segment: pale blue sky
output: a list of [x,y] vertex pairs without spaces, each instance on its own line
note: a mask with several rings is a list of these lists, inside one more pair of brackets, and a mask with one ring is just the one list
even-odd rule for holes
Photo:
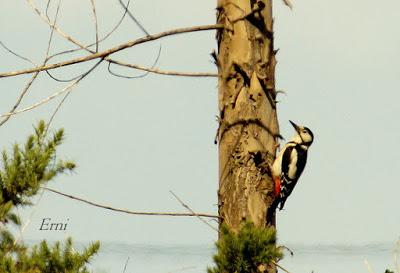
[[[395,242],[400,234],[399,200],[400,186],[398,182],[400,124],[397,120],[400,115],[399,99],[400,53],[399,2],[392,0],[378,2],[370,0],[340,1],[314,0],[296,1],[292,12],[279,1],[274,1],[276,44],[278,49],[277,88],[288,93],[279,97],[278,111],[282,135],[289,139],[293,132],[288,119],[310,127],[316,138],[310,152],[308,165],[285,210],[279,214],[278,233],[281,242],[312,243],[344,243]],[[48,185],[53,188],[102,203],[133,210],[156,211],[186,211],[168,192],[173,190],[197,212],[217,213],[217,147],[213,143],[216,128],[217,102],[217,81],[212,78],[195,79],[150,75],[144,78],[132,80],[116,78],[108,74],[106,65],[102,65],[75,88],[56,117],[53,128],[65,127],[67,139],[59,154],[78,163],[78,169],[73,175],[63,176]],[[124,241],[134,243],[210,243],[216,239],[215,232],[197,220],[189,218],[140,217],[114,213],[89,206],[45,192],[24,238],[31,239],[60,239],[69,236],[82,240]],[[216,48],[213,31],[171,37],[114,55],[130,62],[151,66],[161,44],[162,49],[158,67],[168,70],[215,72],[209,53]],[[23,55],[40,62],[45,52],[49,29],[34,13],[25,1],[2,1],[0,5],[0,40]],[[215,23],[215,1],[154,1],[136,0],[131,3],[131,10],[150,33],[186,26]],[[68,0],[63,2],[58,25],[67,33],[85,43],[95,41],[89,1]],[[59,98],[33,111],[16,116],[0,128],[1,146],[8,147],[15,141],[22,141],[32,130],[32,124],[41,118],[48,119],[58,103]],[[5,114],[13,104],[29,76],[0,79],[1,97],[0,112]],[[100,35],[107,33],[119,19],[122,10],[116,1],[97,1]],[[42,74],[21,105],[27,106],[64,87]],[[100,45],[102,50],[143,35],[131,20],[126,19],[122,27],[107,41]],[[39,231],[40,222],[45,216],[60,221],[70,218],[67,233]],[[0,49],[2,72],[31,66]],[[67,78],[83,70],[75,66],[54,72],[58,76]],[[59,35],[55,36],[52,52],[71,47]],[[119,70],[134,76],[141,72]]]

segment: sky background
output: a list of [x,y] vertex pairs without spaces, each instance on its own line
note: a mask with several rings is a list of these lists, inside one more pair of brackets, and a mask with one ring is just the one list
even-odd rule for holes
[[[400,237],[399,168],[400,109],[399,105],[400,53],[400,1],[344,0],[333,1],[323,0],[293,1],[293,12],[277,0],[274,4],[276,48],[280,48],[276,72],[277,89],[287,92],[279,97],[278,113],[282,135],[289,139],[294,134],[288,119],[312,128],[315,136],[305,172],[283,211],[278,216],[278,234],[280,243],[320,244],[365,244],[373,242],[394,242]],[[107,72],[107,66],[103,64],[76,87],[62,106],[52,125],[53,129],[65,127],[67,139],[60,149],[58,156],[76,161],[78,168],[73,174],[62,176],[49,183],[49,187],[103,204],[139,211],[186,211],[168,191],[173,191],[196,212],[217,213],[217,146],[213,144],[217,123],[217,83],[215,78],[186,78],[155,75],[129,80],[114,77]],[[212,243],[217,237],[215,231],[193,218],[143,217],[116,213],[86,205],[45,191],[23,236],[27,239],[63,239],[69,235],[80,241],[97,240],[137,243],[178,244]],[[157,68],[168,70],[203,72],[216,71],[209,54],[216,48],[214,30],[170,37],[126,50],[112,56],[133,63],[151,67],[161,45],[161,53]],[[40,63],[46,51],[49,29],[24,1],[0,1],[0,40],[18,53]],[[130,10],[151,34],[174,28],[215,23],[215,1],[136,0],[131,3]],[[95,41],[90,1],[63,0],[57,24],[65,32],[86,44]],[[3,149],[24,140],[38,120],[49,118],[62,97],[58,98],[32,111],[15,116],[0,128],[1,145]],[[0,113],[9,111],[30,76],[0,79]],[[123,11],[117,0],[97,2],[100,38],[118,22]],[[28,106],[63,88],[66,84],[54,82],[42,72],[20,106]],[[144,35],[130,19],[126,18],[120,28],[99,47],[103,50]],[[27,68],[31,65],[0,48],[1,72]],[[49,216],[55,223],[68,220],[67,232],[39,231],[41,220]],[[69,78],[85,70],[89,65],[67,67],[53,72],[58,77]],[[76,48],[55,33],[51,52]],[[118,72],[133,76],[143,73],[115,67]],[[43,11],[47,1],[37,1],[38,8]],[[32,209],[20,211],[26,220]],[[52,1],[50,16],[54,15],[56,1]],[[81,53],[70,57],[86,55]]]

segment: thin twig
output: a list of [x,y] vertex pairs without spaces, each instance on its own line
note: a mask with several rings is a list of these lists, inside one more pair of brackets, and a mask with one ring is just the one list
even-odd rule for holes
[[279,268],[287,273],[291,273],[291,272],[287,270],[287,269],[280,265],[276,262],[273,260],[272,259],[272,263]]
[[396,244],[396,247],[393,254],[394,263],[395,269],[397,273],[400,273],[400,266],[398,262],[398,255],[400,251],[400,240],[398,240]]
[[367,259],[364,259],[364,263],[367,269],[370,273],[374,273],[373,269],[372,268]]
[[1,41],[0,40],[0,45],[7,51],[13,55],[32,64],[32,65],[36,65],[35,63],[28,58],[21,55],[12,50],[8,47]]
[[[60,7],[61,3],[61,0],[59,0],[59,1],[56,12],[55,18],[53,23],[49,25],[51,29],[51,32],[48,44],[45,60],[43,63],[44,66],[49,60],[49,55],[51,43],[55,28],[56,28],[56,24]],[[45,71],[48,76],[54,80],[58,82],[71,82],[87,74],[87,71],[80,74],[70,79],[68,79],[66,80],[57,78],[50,73],[50,71]],[[89,69],[90,72],[93,69]],[[65,97],[66,97],[69,95],[67,94]],[[94,9],[96,8],[94,7],[93,7]],[[93,1],[95,0],[90,0]],[[97,25],[97,20],[96,23]]]
[[[17,101],[9,112],[9,115],[6,115],[2,121],[0,122],[0,126],[1,126],[10,119],[12,115],[14,115],[16,109],[20,104],[23,98],[33,83],[37,77],[39,73],[40,72],[35,72],[29,81],[25,86],[23,90],[17,100]],[[1,117],[3,117],[2,115]]]
[[[44,64],[47,62],[47,58],[48,58],[51,46],[51,44],[53,37],[54,31],[54,27],[51,27],[50,35],[49,38],[47,48],[45,55],[45,59]],[[55,26],[57,21],[60,8],[61,4],[61,0],[59,0],[58,3],[55,16],[54,19],[54,21],[52,25]],[[47,8],[46,10],[46,15],[47,13]],[[48,5],[50,2],[50,0],[49,0]]]
[[73,78],[66,79],[62,79],[57,77],[50,73],[52,72],[48,71],[45,71],[50,78],[58,82],[61,82],[65,83],[73,81],[81,77],[85,72],[82,73],[78,75],[71,77]]
[[[50,28],[51,30],[47,48],[44,60],[42,65],[45,65],[49,60],[49,55],[52,41],[55,27],[57,21],[60,8],[61,4],[61,0],[59,0],[56,11],[55,17],[52,25],[50,25]],[[51,78],[55,80],[57,80],[56,78],[51,75],[49,71],[45,71],[47,75]],[[48,14],[48,9],[50,1],[50,0],[48,2],[48,4],[46,10],[46,16],[50,22],[50,20]]]
[[126,269],[130,258],[129,255],[126,261],[124,266],[123,273],[127,272],[126,271]]
[[[150,72],[151,71],[147,71],[141,75],[135,76],[126,76],[119,74],[116,73],[111,70],[111,66],[112,62],[110,61],[109,60],[108,66],[108,70],[110,74],[115,76],[118,77],[129,79],[141,78],[147,76]],[[159,49],[156,59],[150,69],[153,69],[156,65],[158,62],[159,58],[161,54],[161,46],[160,44]]]
[[117,46],[101,52],[96,53],[83,57],[81,57],[66,61],[32,68],[28,69],[10,72],[0,73],[0,78],[5,77],[10,77],[25,74],[33,73],[37,71],[43,71],[71,65],[89,61],[94,59],[101,58],[105,58],[112,54],[131,47],[144,43],[156,40],[165,37],[180,34],[201,31],[219,29],[224,28],[224,26],[220,24],[214,24],[210,25],[206,25],[190,27],[180,28],[167,31],[133,40],[127,42]]
[[48,13],[50,6],[50,4],[51,0],[48,0],[47,3],[45,12],[46,16],[46,17],[50,22],[50,19]]
[[122,0],[119,0],[120,5],[126,10],[128,15],[135,23],[141,30],[143,33],[149,36],[150,35],[149,33],[136,18],[134,15],[133,17],[133,15],[128,8],[128,6],[123,3]]
[[290,8],[292,11],[293,7],[293,6],[289,0],[283,0],[284,4]]
[[[48,57],[52,38],[54,31],[56,28],[56,21],[58,17],[58,13],[60,8],[61,0],[59,0],[59,4],[58,4],[54,22],[52,22],[54,23],[49,25],[52,29],[50,37],[47,51],[45,61],[43,65],[48,62],[50,58]],[[82,77],[82,76],[87,75],[88,71],[82,73],[69,79],[63,79],[57,78],[50,73],[49,71],[45,71],[49,77],[58,82],[71,82]],[[95,52],[98,52],[98,34],[97,17],[95,5],[95,0],[90,0],[92,4],[92,8],[94,15],[95,26],[96,32],[96,50]],[[66,97],[68,97],[69,93],[67,93],[59,106],[65,101]],[[55,113],[57,112],[59,107],[58,106]],[[89,72],[92,71],[92,67],[90,70],[89,68]],[[89,52],[94,53],[93,50]]]
[[98,52],[99,43],[98,26],[98,21],[96,9],[95,0],[90,0],[92,7],[93,16],[95,27],[95,36],[96,40],[95,45],[96,45],[95,50],[95,52]]
[[54,28],[57,33],[58,33],[66,39],[71,42],[77,45],[82,48],[86,48],[85,46],[81,44],[72,37],[66,34],[58,27],[51,23],[49,19],[47,19],[47,17],[40,12],[40,11],[31,0],[27,0],[28,3],[38,16],[47,24],[52,28]]
[[291,256],[294,256],[294,252],[289,248],[287,246],[281,245],[277,247],[283,249],[284,249],[288,251]]
[[50,188],[45,187],[41,187],[44,189],[57,194],[76,200],[93,206],[114,211],[119,212],[135,215],[152,216],[171,216],[192,217],[194,216],[199,217],[197,216],[212,218],[218,218],[218,216],[209,214],[201,213],[196,214],[190,213],[167,212],[141,212],[128,210],[124,209],[116,208],[106,205],[99,204],[82,198],[67,194],[64,193]]
[[[66,54],[73,53],[77,51],[83,50],[87,50],[94,45],[96,45],[96,43],[93,43],[83,47],[74,43],[76,45],[80,47],[78,48],[77,48],[60,52],[57,53],[52,55],[48,58],[49,60],[57,56],[63,55]],[[98,41],[99,44],[104,41],[114,33],[119,27],[123,21],[127,13],[127,10],[125,10],[123,14],[117,24],[103,37]],[[129,7],[130,3],[130,0],[127,1],[126,7]],[[94,52],[92,51],[88,51],[92,53]],[[63,35],[62,36],[65,38]]]
[[43,196],[44,191],[42,190],[41,190],[38,201],[33,205],[33,209],[30,214],[28,219],[23,226],[24,227],[18,226],[20,227],[20,231],[18,235],[19,236],[15,238],[13,244],[14,246],[21,240],[26,229],[29,225],[31,222],[33,217],[37,210],[39,204]]
[[213,226],[203,219],[202,220],[201,215],[196,213],[186,204],[173,192],[170,189],[170,192],[181,204],[184,207],[194,215],[201,221],[214,230],[218,232],[218,229]]
[[70,94],[72,92],[70,91],[66,93],[63,98],[57,106],[46,125],[46,134],[48,130],[48,129],[50,126],[54,118],[58,112],[62,105]]

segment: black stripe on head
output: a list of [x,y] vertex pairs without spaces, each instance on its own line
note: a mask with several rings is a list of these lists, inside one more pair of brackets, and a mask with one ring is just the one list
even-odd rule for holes
[[303,137],[302,139],[305,145],[310,146],[312,143],[314,139],[314,136],[311,130],[307,127],[303,127],[303,131],[306,131],[311,137],[311,141],[304,141]]

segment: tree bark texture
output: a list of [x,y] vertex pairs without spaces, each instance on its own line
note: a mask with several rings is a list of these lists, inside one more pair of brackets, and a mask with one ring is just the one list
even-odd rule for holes
[[222,223],[237,231],[243,221],[250,220],[257,226],[266,227],[266,213],[273,200],[273,191],[274,185],[267,167],[273,163],[275,155],[279,133],[275,100],[276,96],[274,75],[276,62],[273,40],[272,0],[218,0],[217,13],[217,22],[226,26],[217,32],[218,52],[216,59],[219,70],[219,100],[220,124],[217,137],[219,142],[219,189],[218,196],[219,214]]

